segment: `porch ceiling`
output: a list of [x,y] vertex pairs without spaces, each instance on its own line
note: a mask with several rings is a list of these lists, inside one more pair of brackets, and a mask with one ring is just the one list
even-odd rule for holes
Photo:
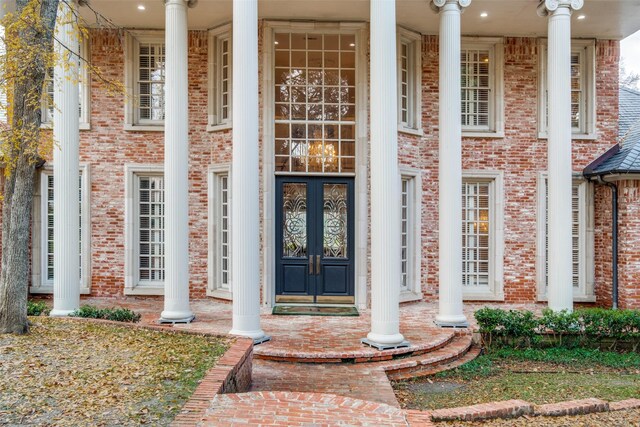
[[[462,17],[462,31],[468,35],[495,35],[546,36],[546,20],[536,15],[537,0],[474,0]],[[572,28],[574,37],[623,38],[640,29],[640,0],[586,0],[583,9],[573,17],[574,24]],[[264,19],[334,21],[367,21],[369,13],[369,0],[259,0],[259,16]],[[157,0],[90,0],[91,6],[118,25],[133,28],[164,28],[164,2]],[[435,34],[438,30],[438,17],[430,9],[428,0],[397,0],[397,18],[399,25],[426,34]],[[231,21],[232,0],[199,0],[196,7],[189,15],[189,27],[193,29],[206,29]],[[83,14],[89,22],[95,22],[95,15],[86,7],[82,7]],[[585,19],[577,21],[577,15],[585,15]],[[142,11],[137,9],[138,5],[144,5],[146,9]],[[485,18],[480,17],[481,11],[489,15]]]

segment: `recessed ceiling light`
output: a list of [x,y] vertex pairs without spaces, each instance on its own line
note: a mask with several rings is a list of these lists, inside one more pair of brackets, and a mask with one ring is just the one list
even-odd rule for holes
[[481,12],[480,17],[484,18],[488,17],[488,13],[486,12]]
[[349,47],[350,46],[351,47],[355,47],[355,43],[350,43]]
[[143,5],[141,4],[137,6],[137,9],[141,11],[145,10],[147,8]]
[[586,15],[580,15],[576,18],[579,20],[584,20],[586,17]]
[[280,43],[277,41],[275,41],[274,44],[277,45]]

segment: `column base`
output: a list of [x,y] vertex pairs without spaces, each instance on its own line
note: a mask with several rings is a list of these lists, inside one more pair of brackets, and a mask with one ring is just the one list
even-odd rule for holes
[[377,349],[381,351],[406,347],[409,347],[410,345],[409,341],[404,340],[399,343],[395,344],[391,344],[379,343],[367,338],[361,339],[361,343]]
[[161,324],[178,324],[176,323],[185,324],[191,323],[194,319],[195,321],[195,315],[192,314],[185,317],[175,318],[168,318],[163,315],[161,315],[160,319],[157,321]]
[[468,328],[469,324],[465,316],[463,315],[461,316],[444,316],[442,317],[436,316],[436,320],[433,322],[438,326],[444,328]]
[[67,317],[76,310],[71,310],[57,309],[53,308],[49,314],[50,317]]
[[262,330],[252,331],[245,331],[234,329],[229,331],[229,335],[235,335],[249,338],[253,339],[254,345],[257,345],[271,340],[271,337],[265,334]]

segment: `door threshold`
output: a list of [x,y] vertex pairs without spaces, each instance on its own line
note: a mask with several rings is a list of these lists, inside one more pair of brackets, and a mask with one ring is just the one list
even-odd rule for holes
[[337,305],[320,305],[298,304],[293,304],[287,305],[283,304],[275,305],[272,311],[272,315],[298,315],[321,316],[359,316],[359,312],[355,306],[347,305],[335,306]]

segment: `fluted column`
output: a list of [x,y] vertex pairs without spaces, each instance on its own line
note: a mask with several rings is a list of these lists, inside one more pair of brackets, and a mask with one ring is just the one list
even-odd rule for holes
[[258,31],[257,0],[233,0],[233,7],[233,116],[233,124],[232,193],[233,197],[232,210],[233,225],[232,230],[233,324],[230,333],[252,338],[257,343],[268,340],[260,326],[260,269],[259,250],[260,246],[259,231],[259,163],[258,128],[259,124],[258,105]]
[[55,244],[53,293],[54,301],[51,316],[65,316],[79,308],[80,295],[79,234],[79,208],[79,93],[78,89],[79,69],[78,65],[79,43],[79,33],[75,21],[73,11],[77,6],[74,0],[59,5],[55,34],[56,38],[54,45],[56,60],[53,79],[54,83],[53,135],[55,144],[53,149],[54,177],[54,240]]
[[399,329],[399,299],[401,274],[400,265],[400,193],[400,178],[397,160],[397,92],[396,45],[396,0],[370,0],[371,100],[371,253],[371,330],[363,342],[381,349],[408,345]]
[[548,47],[547,76],[548,98],[548,260],[548,281],[547,294],[549,307],[556,311],[573,310],[572,257],[572,204],[571,113],[571,29],[570,20],[572,11],[582,8],[583,0],[547,0],[540,3],[538,7],[539,16],[548,16]]
[[164,323],[189,322],[194,318],[189,302],[189,238],[188,195],[189,191],[188,172],[189,163],[188,80],[188,44],[187,11],[190,1],[184,0],[165,0],[166,23],[165,28],[165,46],[166,50],[165,69],[165,149],[164,158],[165,204],[165,284],[164,307],[160,321]]
[[442,326],[453,327],[463,327],[468,325],[463,309],[462,270],[462,182],[461,139],[462,128],[461,121],[461,73],[460,69],[461,39],[460,20],[462,9],[470,4],[472,0],[433,0],[431,6],[440,14],[439,47],[439,312],[436,318],[436,323]]

